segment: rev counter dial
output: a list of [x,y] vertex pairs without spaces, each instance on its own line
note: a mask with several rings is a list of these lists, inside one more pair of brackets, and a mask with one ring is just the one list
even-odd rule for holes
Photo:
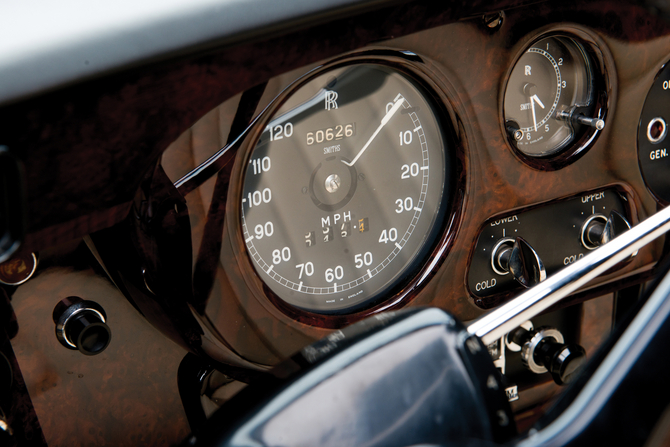
[[449,149],[435,108],[425,89],[412,77],[391,67],[379,64],[354,64],[329,70],[301,84],[272,115],[248,159],[240,205],[243,236],[247,252],[257,274],[282,302],[307,311],[326,314],[346,314],[371,306],[387,298],[412,279],[434,246],[443,224],[450,193],[450,162]]
[[594,81],[591,61],[584,47],[573,38],[562,36],[553,36],[540,39],[526,50],[518,60],[511,72],[505,92],[504,103],[504,114],[505,126],[514,147],[528,157],[546,157],[560,152],[571,144],[579,134],[589,127],[601,130],[604,126],[604,121],[598,117],[594,117]]

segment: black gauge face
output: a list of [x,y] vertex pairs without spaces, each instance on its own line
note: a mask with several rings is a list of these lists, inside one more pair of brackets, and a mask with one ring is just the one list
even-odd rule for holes
[[638,132],[638,158],[641,171],[646,184],[650,191],[662,202],[670,203],[670,179],[667,174],[670,170],[670,160],[668,146],[668,122],[670,122],[670,63],[667,63],[657,76],[646,97],[640,118]]
[[540,157],[552,155],[567,147],[574,139],[579,127],[588,122],[592,126],[600,126],[599,121],[589,121],[593,107],[592,73],[589,60],[582,46],[572,39],[567,37],[554,36],[541,39],[525,51],[514,67],[507,84],[504,100],[504,116],[506,128],[514,144],[523,154],[534,157]]
[[334,69],[311,80],[299,88],[272,116],[248,160],[241,202],[242,229],[247,251],[258,275],[280,299],[293,306],[316,313],[348,313],[371,305],[385,298],[389,292],[409,281],[429,253],[443,222],[449,177],[445,141],[434,110],[421,87],[401,73],[383,65],[361,64]]

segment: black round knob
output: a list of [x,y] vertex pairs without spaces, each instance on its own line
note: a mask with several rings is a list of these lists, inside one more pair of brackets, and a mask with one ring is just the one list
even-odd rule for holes
[[521,327],[515,329],[506,336],[509,341],[521,346],[521,355],[522,363],[532,372],[539,374],[550,372],[555,382],[560,385],[567,384],[575,377],[586,358],[585,350],[577,344],[565,344],[563,336],[558,329],[552,327],[545,326],[529,331]]
[[582,347],[576,344],[572,344],[568,345],[556,342],[554,339],[549,338],[542,341],[538,346],[534,353],[536,362],[545,366],[552,376],[555,382],[560,385],[570,383],[577,374],[586,359],[586,352]]
[[85,355],[95,355],[100,353],[108,346],[111,339],[111,331],[106,322],[106,314],[104,310],[98,303],[82,299],[78,297],[67,297],[59,302],[56,306],[53,313],[53,319],[56,324],[56,334],[60,343],[68,349],[78,350]]
[[508,342],[511,342],[518,346],[522,346],[526,343],[531,339],[535,332],[531,330],[527,330],[526,328],[520,326],[507,334],[507,338]]

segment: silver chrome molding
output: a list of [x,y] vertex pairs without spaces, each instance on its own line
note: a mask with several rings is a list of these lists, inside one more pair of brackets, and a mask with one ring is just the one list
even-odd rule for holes
[[670,230],[670,207],[666,207],[606,244],[558,272],[516,298],[472,322],[467,328],[468,333],[478,336],[486,346],[527,321],[531,319],[628,257],[645,245]]

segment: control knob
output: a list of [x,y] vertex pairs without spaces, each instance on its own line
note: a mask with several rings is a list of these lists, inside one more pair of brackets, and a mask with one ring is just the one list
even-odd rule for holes
[[504,275],[511,272],[513,276],[519,283],[528,288],[533,286],[546,279],[546,271],[543,263],[538,254],[526,240],[518,236],[516,239],[506,238],[500,240],[494,248],[491,260],[491,264],[494,271],[500,275]]
[[590,250],[600,247],[624,232],[630,229],[630,225],[626,219],[618,212],[614,210],[610,212],[609,219],[600,214],[595,214],[589,217],[582,226],[581,237],[581,241],[584,247]]
[[585,350],[577,344],[565,344],[563,336],[558,329],[546,326],[530,331],[522,327],[517,328],[507,335],[507,339],[521,347],[521,356],[523,364],[532,372],[538,374],[549,372],[556,383],[560,385],[567,384],[575,377],[586,358]]
[[111,339],[111,331],[106,322],[107,317],[105,311],[98,303],[72,296],[60,301],[56,306],[53,313],[53,320],[56,325],[56,335],[60,343],[68,349],[78,350],[85,355],[97,355],[106,349]]

